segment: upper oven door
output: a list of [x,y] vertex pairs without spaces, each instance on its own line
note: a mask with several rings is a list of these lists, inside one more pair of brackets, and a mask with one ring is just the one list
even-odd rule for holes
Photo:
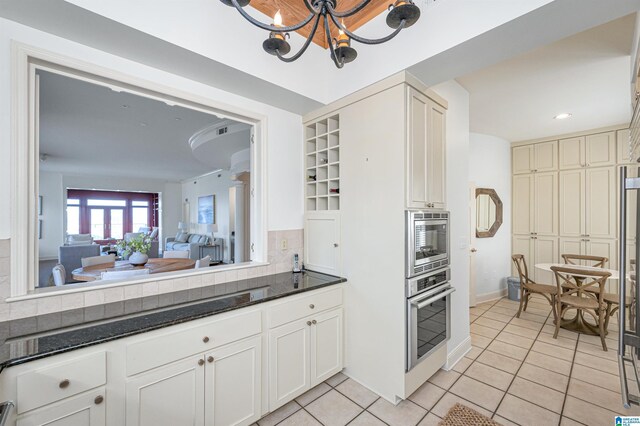
[[419,218],[414,214],[410,214],[407,225],[408,229],[407,242],[407,278],[426,271],[422,266],[442,261],[446,261],[441,265],[433,265],[438,267],[447,266],[449,255],[449,223],[448,219],[435,219]]

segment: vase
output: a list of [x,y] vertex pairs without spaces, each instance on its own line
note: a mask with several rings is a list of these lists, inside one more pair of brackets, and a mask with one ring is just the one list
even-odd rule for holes
[[147,253],[135,252],[129,256],[129,263],[134,266],[141,266],[147,263],[149,259]]

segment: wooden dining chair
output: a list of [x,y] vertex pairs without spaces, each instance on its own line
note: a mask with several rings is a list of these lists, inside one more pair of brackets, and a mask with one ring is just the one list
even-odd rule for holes
[[[605,339],[608,322],[608,306],[604,299],[605,292],[604,287],[607,280],[611,275],[609,271],[587,270],[568,266],[564,267],[552,266],[551,269],[554,273],[556,282],[556,309],[558,318],[562,318],[568,310],[574,309],[588,313],[595,319],[604,352],[608,350]],[[557,320],[555,326],[555,332],[553,337],[557,338],[562,320]],[[587,291],[592,288],[598,288],[599,292]],[[576,276],[580,279],[581,283],[577,283]]]
[[522,311],[526,311],[529,299],[532,294],[540,294],[550,303],[555,320],[557,317],[555,306],[555,299],[557,291],[556,287],[551,285],[537,283],[530,279],[528,274],[528,270],[525,258],[522,254],[515,254],[511,257],[519,274],[520,282],[520,302],[519,309],[516,316],[519,318]]
[[577,265],[594,267],[605,268],[606,265],[609,259],[606,257],[589,255],[569,254],[562,254],[561,256],[563,259],[565,264],[572,265]]

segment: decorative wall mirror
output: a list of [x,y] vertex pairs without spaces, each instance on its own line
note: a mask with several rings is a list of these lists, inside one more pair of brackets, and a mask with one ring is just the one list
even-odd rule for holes
[[489,238],[494,236],[500,227],[503,221],[503,205],[501,200],[494,189],[486,188],[476,188],[476,238]]

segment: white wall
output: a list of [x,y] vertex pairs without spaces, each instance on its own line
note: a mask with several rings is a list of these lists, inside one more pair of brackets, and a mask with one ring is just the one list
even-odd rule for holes
[[446,177],[447,207],[450,212],[451,234],[451,281],[456,290],[452,296],[452,326],[451,339],[448,344],[449,359],[448,366],[462,356],[470,347],[469,310],[469,251],[470,237],[469,214],[469,167],[469,93],[456,81],[452,80],[430,88],[448,101],[449,107],[447,112],[446,135],[447,140],[446,159],[447,172]]
[[190,232],[202,234],[207,234],[206,229],[206,225],[198,224],[198,198],[202,196],[215,195],[215,221],[218,226],[218,232],[215,233],[215,238],[224,238],[224,258],[227,262],[230,257],[229,244],[230,240],[229,201],[229,188],[237,184],[230,179],[231,173],[227,171],[220,171],[222,172],[212,174],[202,177],[191,179],[182,183],[182,200],[188,199],[190,207]]
[[[11,192],[10,185],[10,158],[9,141],[11,136],[10,105],[10,60],[11,40],[17,41],[62,55],[117,71],[135,77],[210,99],[255,114],[261,114],[267,117],[267,129],[268,149],[266,154],[267,160],[267,213],[269,230],[301,229],[303,225],[303,187],[302,152],[302,125],[300,116],[259,102],[254,101],[172,74],[63,39],[5,19],[0,19],[0,93],[5,95],[0,98],[0,199],[9,201]],[[10,219],[11,209],[0,209],[0,239],[10,238],[11,228]],[[167,165],[169,168],[171,160],[167,158]]]
[[469,181],[478,188],[491,188],[495,189],[503,204],[503,223],[493,238],[476,238],[473,245],[478,250],[475,256],[476,296],[480,299],[488,297],[493,298],[498,297],[500,291],[506,288],[506,277],[511,276],[511,239],[510,235],[511,227],[511,147],[508,141],[494,136],[476,133],[470,133],[470,144]]
[[43,198],[42,209],[43,214],[39,217],[42,221],[42,239],[39,240],[39,256],[40,260],[51,259],[57,258],[58,254],[58,247],[62,244],[64,236],[64,201],[65,197],[63,189],[62,175],[60,173],[46,172],[40,172],[40,194]]

